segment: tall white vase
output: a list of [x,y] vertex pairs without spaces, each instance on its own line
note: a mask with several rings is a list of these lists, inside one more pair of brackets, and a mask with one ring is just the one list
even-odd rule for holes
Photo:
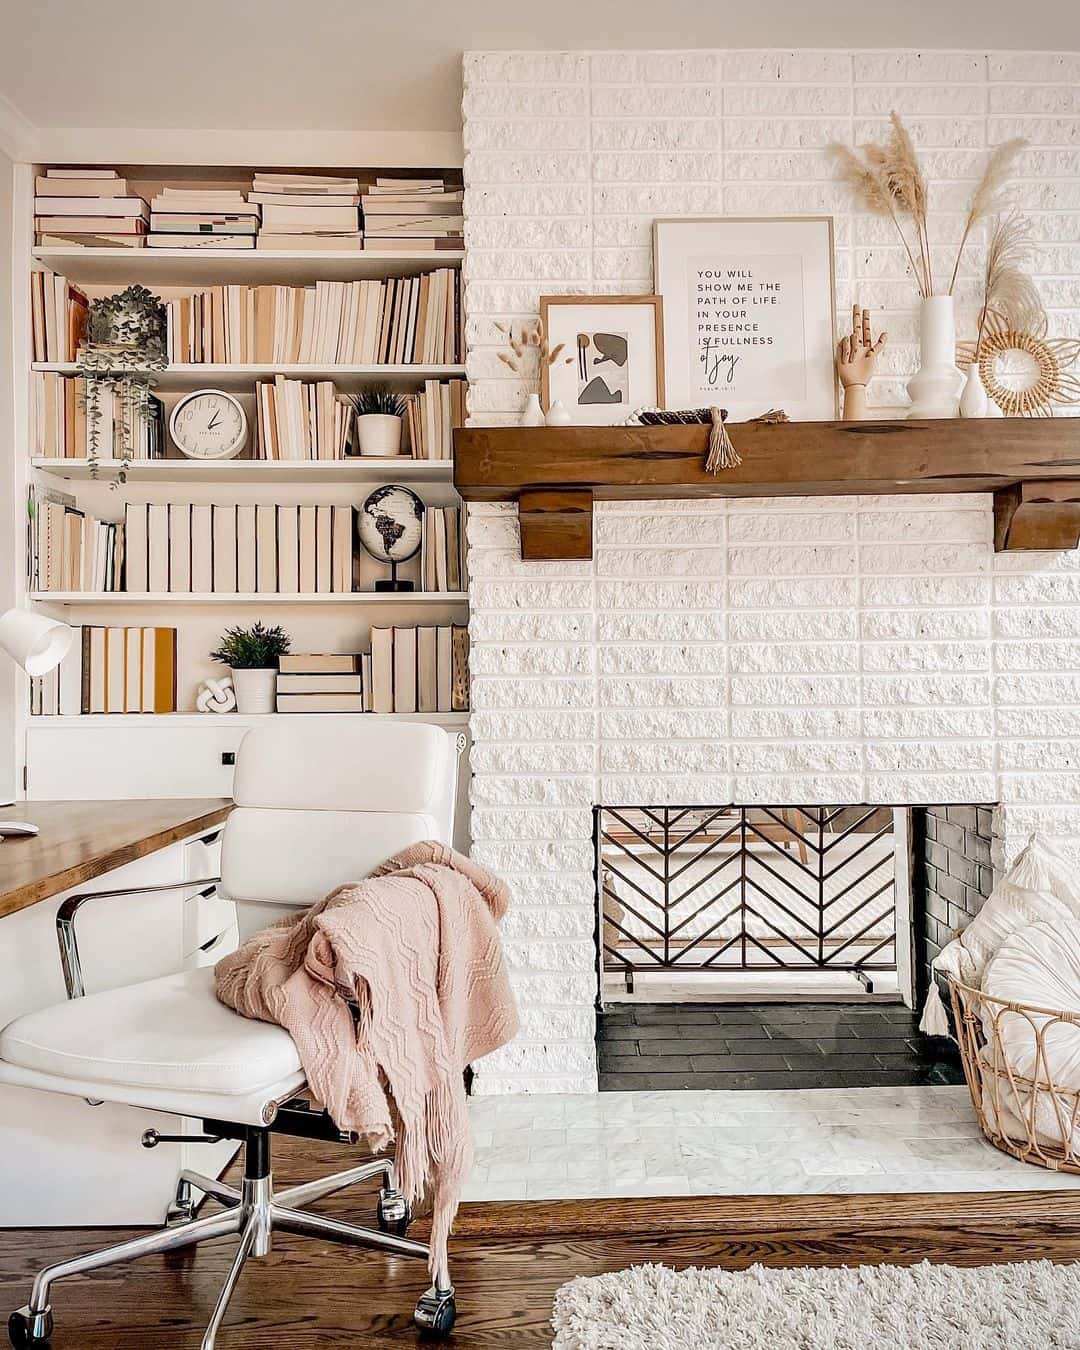
[[945,295],[923,298],[920,305],[920,367],[906,387],[912,404],[907,415],[911,419],[956,418],[959,412],[959,400],[965,377],[955,364],[955,318],[953,297]]

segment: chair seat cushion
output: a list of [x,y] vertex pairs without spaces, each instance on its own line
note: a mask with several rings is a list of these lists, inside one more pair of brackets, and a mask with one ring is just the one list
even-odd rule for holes
[[301,1066],[293,1039],[280,1027],[239,1016],[217,1000],[212,967],[183,972],[54,1005],[17,1018],[0,1033],[0,1059],[27,1069],[73,1079],[136,1087],[236,1095],[254,1092],[295,1075]]

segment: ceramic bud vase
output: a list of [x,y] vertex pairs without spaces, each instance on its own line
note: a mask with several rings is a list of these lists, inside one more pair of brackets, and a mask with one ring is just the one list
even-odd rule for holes
[[571,425],[571,417],[563,402],[559,399],[555,399],[551,404],[547,412],[545,421],[548,427]]
[[966,368],[966,380],[960,401],[959,410],[962,418],[984,418],[988,416],[989,399],[982,381],[979,363],[975,362]]
[[274,713],[276,709],[276,681],[278,672],[276,668],[241,669],[232,667],[231,672],[237,712],[241,714],[265,714]]
[[519,425],[526,427],[540,427],[545,425],[545,418],[537,392],[528,395],[519,420]]
[[912,404],[907,415],[909,419],[933,419],[954,418],[958,415],[963,376],[955,363],[955,319],[953,296],[937,295],[922,299],[920,307],[920,367],[906,387]]

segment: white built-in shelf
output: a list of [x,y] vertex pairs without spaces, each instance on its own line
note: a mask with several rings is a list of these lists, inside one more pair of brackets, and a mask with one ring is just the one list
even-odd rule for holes
[[75,282],[88,285],[107,284],[125,285],[135,281],[148,285],[205,285],[244,282],[300,285],[319,280],[352,280],[416,274],[447,267],[458,268],[464,257],[463,251],[295,250],[228,250],[206,249],[97,248],[72,246],[34,248],[33,257]]
[[[465,365],[456,363],[339,365],[291,364],[271,365],[198,363],[194,364],[174,364],[161,371],[153,372],[153,386],[162,390],[183,390],[210,387],[238,391],[248,390],[255,381],[271,379],[278,375],[292,379],[329,380],[342,390],[358,389],[376,383],[397,389],[418,388],[428,379],[465,378]],[[76,363],[33,363],[32,370],[76,376],[80,373]]]
[[[127,478],[129,482],[279,483],[393,482],[452,482],[453,461],[416,459],[403,455],[395,457],[350,457],[345,459],[315,461],[238,459],[226,461],[206,461],[186,459],[134,460],[128,463]],[[74,480],[88,480],[92,477],[90,460],[41,457],[31,459],[33,467],[57,477]],[[121,460],[103,459],[98,461],[98,478],[104,482],[115,478],[121,467]]]
[[36,591],[29,594],[32,601],[43,604],[92,606],[113,605],[205,605],[216,604],[265,606],[272,605],[309,605],[314,604],[447,606],[467,604],[468,592],[385,592],[365,591],[326,593],[219,593]]
[[127,725],[144,726],[163,722],[170,726],[245,725],[264,722],[269,717],[280,717],[292,720],[317,718],[321,716],[362,716],[399,721],[422,722],[453,728],[467,728],[469,712],[440,713],[348,714],[319,714],[305,713],[275,714],[201,713],[180,712],[176,713],[123,713],[68,715],[32,715],[29,720],[31,726],[85,728],[89,727],[110,728]]

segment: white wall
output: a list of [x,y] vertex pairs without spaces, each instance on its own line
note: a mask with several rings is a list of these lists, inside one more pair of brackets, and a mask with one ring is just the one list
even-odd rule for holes
[[[595,1086],[592,803],[793,803],[998,801],[999,860],[1040,824],[1080,859],[1080,553],[994,555],[988,496],[599,504],[592,563],[522,563],[514,507],[474,507],[470,516],[474,855],[508,875],[516,897],[504,931],[525,1022],[517,1043],[482,1063],[478,1090],[589,1090]],[[879,133],[890,107],[906,115],[939,190],[938,238],[956,240],[971,180],[991,143],[1028,135],[1019,194],[1041,242],[1037,275],[1055,333],[1080,336],[1080,57],[896,52],[476,54],[466,57],[466,218],[474,421],[512,421],[522,392],[497,361],[493,319],[533,316],[540,293],[649,291],[649,229],[654,215],[829,213],[836,215],[838,312],[856,296],[875,308],[891,336],[883,371],[870,394],[878,414],[901,405],[903,380],[914,368],[913,292],[883,223],[854,214],[821,153],[829,139],[862,140]]]
[[[12,326],[14,164],[11,159],[0,149],[0,498],[10,501],[15,488],[15,463],[13,387]],[[14,703],[16,684],[15,668],[5,655],[0,652],[0,802],[14,796],[15,755],[15,732]],[[15,566],[21,542],[10,538],[0,539],[0,613],[14,604],[16,587]],[[13,523],[22,521],[22,511],[9,510],[8,517]]]

